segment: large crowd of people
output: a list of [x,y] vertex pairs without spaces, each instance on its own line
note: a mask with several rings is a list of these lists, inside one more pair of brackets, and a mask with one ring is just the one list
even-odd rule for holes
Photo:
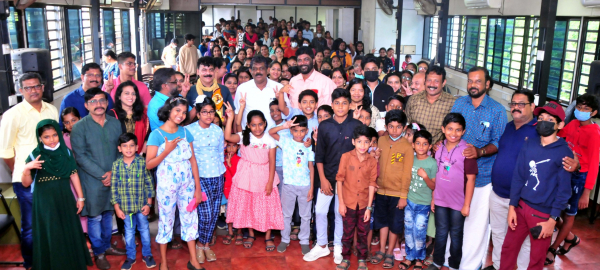
[[[216,242],[216,227],[228,230],[221,243],[253,247],[257,231],[265,234],[266,252],[285,252],[291,243],[298,240],[306,266],[332,254],[337,269],[349,269],[352,255],[358,258],[358,269],[367,269],[368,264],[382,264],[386,268],[437,270],[444,266],[454,269],[540,269],[568,253],[582,241],[571,232],[578,209],[586,209],[599,172],[600,127],[590,120],[598,115],[598,98],[588,93],[577,97],[574,118],[567,124],[562,106],[554,101],[537,108],[531,91],[515,90],[509,103],[512,121],[508,122],[506,108],[488,95],[494,83],[485,67],[472,67],[465,83],[468,95],[457,97],[446,91],[446,69],[423,61],[414,64],[409,54],[400,65],[391,48],[366,53],[364,43],[333,39],[319,21],[313,31],[310,22],[272,19],[256,23],[221,19],[214,32],[195,46],[195,36],[187,33],[183,47],[173,38],[160,57],[166,66],[155,70],[150,87],[134,78],[137,67],[134,53],[105,51],[106,67],[91,62],[82,67],[82,86],[65,96],[59,110],[42,100],[43,82],[39,74],[25,73],[19,79],[19,90],[25,99],[2,115],[0,153],[11,170],[14,190],[20,204],[22,223],[21,250],[26,269],[87,269],[94,259],[97,269],[111,269],[107,256],[127,256],[120,269],[130,269],[136,261],[136,231],[141,241],[142,260],[149,269],[158,265],[152,254],[160,253],[159,269],[168,269],[168,250],[182,248],[185,241],[189,252],[188,269],[207,269],[219,256],[211,248]],[[152,251],[149,223],[158,214],[157,250]],[[126,249],[110,244],[114,217]],[[490,237],[493,245],[492,265],[484,265]],[[559,233],[551,244],[555,227]]]

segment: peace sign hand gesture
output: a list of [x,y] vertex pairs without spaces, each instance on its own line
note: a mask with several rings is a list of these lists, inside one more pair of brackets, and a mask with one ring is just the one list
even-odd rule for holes
[[241,99],[240,97],[239,103],[241,108],[245,108],[246,104],[246,99],[247,93],[240,93]]
[[284,129],[289,129],[294,126],[298,126],[299,125],[298,123],[294,123],[296,119],[296,118],[295,116],[292,120],[288,121],[285,122],[283,126]]
[[182,88],[181,95],[184,97],[186,97],[187,94],[191,88],[190,79],[190,75],[188,74],[186,74],[184,80],[183,85],[182,83]]
[[105,83],[105,89],[107,89],[107,91],[112,91],[112,90],[114,87],[114,83],[113,78],[114,80],[113,73],[114,72],[111,72],[108,77],[108,78]]
[[44,161],[40,161],[40,159],[41,155],[38,155],[35,160],[33,160],[25,165],[25,170],[42,169],[42,163],[43,165]]
[[361,108],[354,110],[353,114],[353,118],[355,119],[359,119],[360,118],[360,114],[362,110],[362,106]]

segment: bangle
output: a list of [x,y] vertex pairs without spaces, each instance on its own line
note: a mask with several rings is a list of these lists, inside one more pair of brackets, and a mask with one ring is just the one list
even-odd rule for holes
[[85,201],[85,198],[77,198],[77,201],[81,201],[81,202]]

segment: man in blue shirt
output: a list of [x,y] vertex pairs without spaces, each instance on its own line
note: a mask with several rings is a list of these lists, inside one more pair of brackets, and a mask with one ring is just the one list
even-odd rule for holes
[[304,30],[302,30],[302,35],[304,39],[308,39],[310,43],[311,42],[313,41],[314,35],[310,28],[310,22],[306,21],[304,21]]
[[[173,95],[178,95],[176,72],[170,68],[161,68],[154,73],[153,80],[153,86],[155,93],[148,105],[147,111],[147,115],[149,119],[151,132],[165,123],[160,121],[157,114],[159,110],[165,103],[168,98]],[[184,122],[187,124],[191,122],[196,115],[195,109],[189,103],[188,112],[188,116]]]
[[469,232],[463,236],[463,243],[469,243],[463,246],[460,269],[473,270],[480,268],[489,243],[489,197],[491,193],[491,170],[495,160],[499,141],[507,122],[506,110],[501,104],[491,98],[487,93],[491,90],[493,83],[486,68],[482,67],[474,67],[469,70],[467,87],[468,95],[458,98],[452,108],[451,112],[461,113],[465,118],[467,125],[463,139],[470,145],[462,153],[466,158],[477,159],[479,172],[476,178],[475,189],[472,200],[470,212],[464,222],[464,231]]
[[[81,70],[82,76],[82,85],[77,89],[67,94],[63,99],[60,106],[59,116],[65,108],[70,107],[74,107],[79,113],[82,118],[89,114],[88,110],[85,108],[85,104],[84,95],[87,90],[93,88],[100,88],[102,82],[103,72],[101,68],[98,64],[94,63],[88,63],[83,66]],[[108,105],[107,110],[112,109],[114,105],[112,98],[108,94]],[[59,117],[59,123],[62,129],[63,128],[62,117]]]

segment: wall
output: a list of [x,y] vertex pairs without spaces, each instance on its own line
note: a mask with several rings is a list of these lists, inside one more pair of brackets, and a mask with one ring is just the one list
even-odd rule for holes
[[449,11],[449,15],[468,15],[481,16],[488,15],[501,16],[502,14],[505,16],[511,16],[522,15],[527,16],[531,15],[535,16],[539,16],[541,7],[541,0],[503,0],[504,4],[504,9],[500,14],[499,9],[485,8],[467,8],[464,3],[464,0],[450,0]]

